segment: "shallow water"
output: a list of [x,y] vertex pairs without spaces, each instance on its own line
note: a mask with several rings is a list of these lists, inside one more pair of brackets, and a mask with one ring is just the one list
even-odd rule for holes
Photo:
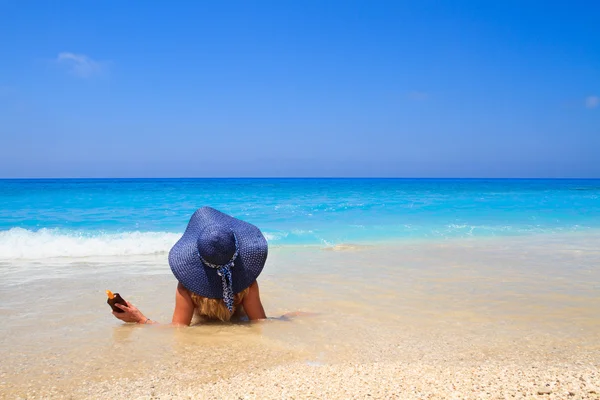
[[95,259],[89,258],[0,262],[0,301],[2,356],[2,393],[8,397],[48,385],[66,388],[92,381],[151,373],[190,374],[190,379],[208,381],[238,373],[244,369],[266,367],[300,361],[313,365],[343,362],[361,362],[439,358],[482,359],[486,357],[556,357],[555,362],[580,357],[600,363],[600,234],[553,235],[523,238],[461,239],[432,242],[409,242],[357,246],[347,245],[327,250],[314,246],[283,246],[272,249],[264,271],[259,280],[265,309],[271,317],[298,310],[317,313],[290,321],[271,321],[259,324],[212,324],[188,328],[123,325],[111,315],[103,293],[107,289],[120,293],[151,318],[166,323],[171,320],[176,282],[163,255]]

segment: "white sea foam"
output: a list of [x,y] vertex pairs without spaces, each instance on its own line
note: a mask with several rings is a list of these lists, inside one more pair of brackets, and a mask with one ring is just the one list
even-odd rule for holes
[[[0,231],[0,261],[13,260],[30,260],[65,257],[69,258],[92,257],[130,256],[160,254],[166,254],[182,235],[178,233],[166,232],[136,232],[87,234],[79,232],[68,232],[52,229],[43,229],[36,231],[32,231],[20,228],[13,228],[6,231]],[[288,234],[284,232],[265,233],[265,237],[270,243],[285,238]]]
[[286,238],[289,234],[286,232],[263,232],[264,237],[265,237],[268,242],[272,242]]
[[311,230],[307,230],[293,229],[292,232],[292,234],[296,235],[300,235],[313,234],[313,231]]
[[[20,228],[13,228],[6,231],[0,231],[0,261],[23,260],[37,260],[53,258],[68,258],[134,256],[141,256],[167,254],[170,249],[180,237],[181,233],[165,232],[142,232],[104,233],[98,232],[93,234],[55,229],[41,229],[37,231],[33,231]],[[503,236],[511,234],[547,234],[586,231],[586,229],[578,226],[567,229],[556,228],[552,229],[535,228],[517,229],[511,226],[493,226],[457,224],[451,224],[442,229],[436,229],[425,232],[422,238],[443,238],[481,236]],[[263,232],[269,244],[275,245],[287,242],[290,236],[294,240],[305,237],[327,248],[341,243],[337,240],[333,240],[332,235],[325,237],[317,236],[312,230],[301,230],[295,229],[288,232],[283,231]],[[404,226],[410,231],[410,226]]]
[[63,257],[73,258],[84,257],[125,256],[136,255],[146,255],[167,253],[180,237],[180,234],[167,232],[132,232],[90,235],[73,232],[67,232],[50,229],[42,229],[38,231],[32,231],[20,228],[13,228],[7,231],[0,231],[0,261],[26,259],[30,260]]

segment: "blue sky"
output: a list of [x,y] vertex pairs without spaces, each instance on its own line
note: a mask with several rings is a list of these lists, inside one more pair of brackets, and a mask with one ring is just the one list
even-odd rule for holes
[[600,177],[600,1],[543,2],[539,1],[251,1],[204,2],[46,1],[0,0],[0,177],[372,176],[417,177]]

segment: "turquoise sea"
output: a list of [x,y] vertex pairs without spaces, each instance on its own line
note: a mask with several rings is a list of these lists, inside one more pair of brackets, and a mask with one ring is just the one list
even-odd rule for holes
[[600,180],[498,180],[436,179],[116,179],[86,180],[57,179],[53,180],[0,180],[0,259],[88,256],[139,255],[166,252],[184,229],[191,214],[199,207],[208,205],[258,225],[272,245],[311,245],[330,246],[349,243],[356,244],[385,241],[526,235],[577,232],[600,228]]

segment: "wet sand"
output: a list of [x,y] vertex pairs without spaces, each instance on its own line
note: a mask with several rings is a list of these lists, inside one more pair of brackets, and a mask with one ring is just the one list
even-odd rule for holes
[[3,398],[500,398],[600,398],[600,237],[591,235],[552,236],[344,246],[328,251],[314,247],[272,247],[266,268],[259,281],[266,310],[271,317],[298,310],[319,313],[289,321],[270,321],[256,325],[240,324],[206,325],[187,328],[123,325],[112,316],[103,296],[106,288],[120,293],[152,318],[168,323],[173,307],[175,281],[166,265],[166,255],[116,260],[57,259],[40,262],[2,263],[0,300],[2,359],[0,370],[0,393]]

